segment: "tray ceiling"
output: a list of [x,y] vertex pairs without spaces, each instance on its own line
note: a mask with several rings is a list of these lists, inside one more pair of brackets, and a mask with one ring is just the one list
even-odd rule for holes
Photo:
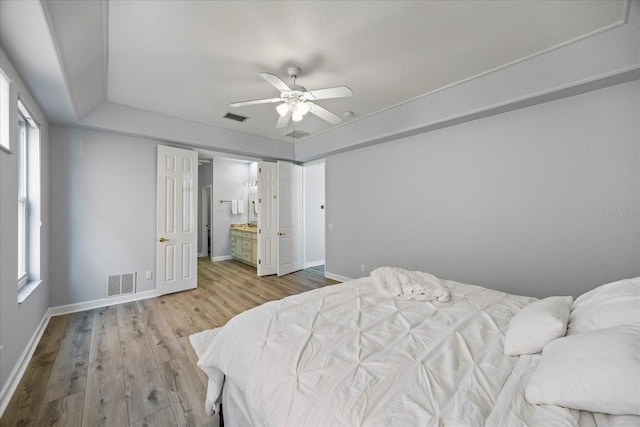
[[[106,102],[113,106],[129,107],[189,121],[234,130],[281,141],[294,141],[285,135],[295,129],[314,136],[334,127],[311,114],[281,130],[274,127],[278,117],[273,103],[232,109],[230,102],[279,96],[278,92],[257,74],[264,71],[276,74],[288,82],[287,67],[294,65],[303,69],[297,83],[309,89],[346,85],[353,89],[353,97],[316,101],[338,115],[353,112],[340,126],[447,87],[624,23],[628,2],[623,1],[213,1],[107,1],[85,2],[59,0],[41,2],[54,40],[63,76],[54,82],[70,94],[77,122]],[[29,59],[16,50],[19,22],[2,18],[3,47],[30,81]],[[56,99],[38,99],[51,119],[68,123],[69,100],[56,111]],[[2,2],[5,11],[26,7],[26,2]],[[227,112],[250,117],[242,123],[223,118]]]

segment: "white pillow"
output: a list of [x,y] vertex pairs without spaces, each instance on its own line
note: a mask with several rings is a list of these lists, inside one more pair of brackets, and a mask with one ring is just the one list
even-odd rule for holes
[[510,322],[505,335],[504,346],[504,354],[509,355],[517,355],[539,353],[548,342],[565,335],[573,298],[569,296],[554,296],[537,301],[527,306],[514,316]]
[[640,327],[627,325],[613,328],[583,333],[558,339],[546,345],[540,363],[526,386],[525,395],[527,401],[532,404],[550,404],[574,409],[620,415],[627,414],[640,415]]
[[567,333],[568,335],[631,324],[640,324],[640,277],[636,277],[602,285],[576,298],[572,308]]

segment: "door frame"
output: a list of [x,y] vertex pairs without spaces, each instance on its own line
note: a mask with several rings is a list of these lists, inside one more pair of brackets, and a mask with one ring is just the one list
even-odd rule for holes
[[[201,187],[201,211],[199,228],[200,230],[200,241],[202,249],[202,256],[205,257],[209,256],[213,260],[213,252],[212,250],[210,256],[207,251],[208,237],[206,226],[207,221],[209,225],[209,230],[211,237],[211,241],[213,241],[213,229],[212,231],[213,217],[212,213],[213,211],[213,186],[210,184],[205,186]],[[205,202],[209,199],[209,209],[207,209]]]

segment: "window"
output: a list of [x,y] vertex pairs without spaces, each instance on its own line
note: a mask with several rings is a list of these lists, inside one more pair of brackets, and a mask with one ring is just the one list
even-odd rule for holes
[[17,185],[18,189],[18,255],[17,276],[19,289],[28,283],[39,280],[40,267],[40,145],[39,126],[23,103],[19,99],[18,104],[18,145],[17,149],[18,175]]
[[9,89],[10,83],[1,70],[0,71],[0,148],[3,148],[8,151],[10,150],[10,140],[9,136],[10,132],[9,120]]
[[26,283],[28,278],[27,269],[28,246],[27,242],[28,234],[27,230],[28,216],[27,181],[27,161],[26,140],[27,136],[26,127],[26,120],[20,113],[19,118],[18,163],[19,161],[18,192],[18,286],[21,287]]

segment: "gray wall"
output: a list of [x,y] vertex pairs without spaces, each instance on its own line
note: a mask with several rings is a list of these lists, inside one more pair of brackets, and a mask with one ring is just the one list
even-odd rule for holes
[[[602,283],[640,274],[640,82],[634,81],[378,145],[328,157],[326,163],[327,222],[327,272],[353,278],[364,275],[379,266],[392,265],[431,272],[441,277],[538,297],[556,294],[577,295]],[[366,272],[359,271],[364,263]]]
[[[40,131],[41,151],[41,219],[42,225],[40,231],[40,276],[42,283],[23,303],[17,304],[17,220],[18,216],[17,197],[17,181],[18,171],[17,156],[0,150],[0,347],[0,391],[4,387],[19,358],[44,317],[49,306],[50,281],[49,266],[49,127],[44,115],[17,74],[11,63],[0,49],[0,62],[2,69],[13,82],[10,88],[10,122],[17,124],[17,106],[18,94],[41,125]],[[18,146],[18,132],[11,132],[10,141],[12,149]]]
[[[54,125],[51,129],[51,214],[52,226],[51,277],[52,289],[50,306],[57,306],[106,298],[106,280],[108,275],[137,272],[137,292],[155,289],[156,185],[156,141],[84,129]],[[145,271],[153,271],[153,279],[145,279]]]

